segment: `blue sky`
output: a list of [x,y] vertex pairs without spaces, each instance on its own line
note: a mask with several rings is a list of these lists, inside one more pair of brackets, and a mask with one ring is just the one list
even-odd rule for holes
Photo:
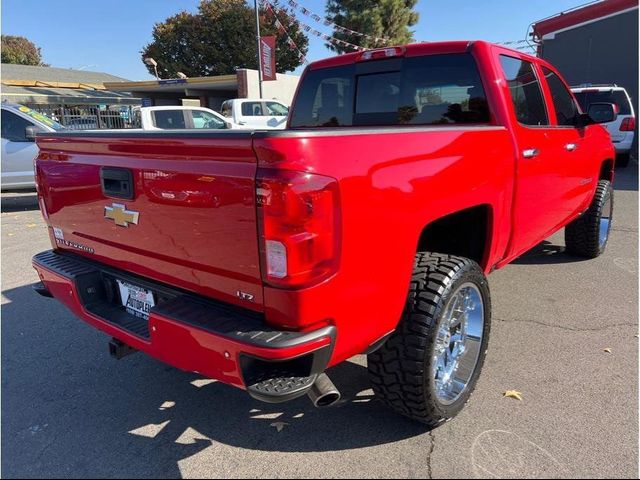
[[[153,25],[182,10],[197,11],[198,0],[103,0],[99,2],[88,2],[84,0],[47,1],[37,0],[2,0],[2,34],[25,36],[41,47],[44,61],[56,67],[101,71],[132,80],[152,79],[141,62],[139,52],[150,41]],[[439,0],[419,0],[416,9],[420,15],[419,23],[414,27],[416,41],[468,39],[481,39],[498,42],[524,39],[526,29],[531,22],[582,4],[587,0],[459,0],[455,2]],[[310,35],[309,61],[333,55],[319,38]],[[297,0],[300,4],[319,14],[324,14],[325,0]],[[321,31],[331,33],[329,29],[298,13],[301,20]],[[247,40],[248,48],[253,48],[254,43],[252,38]]]

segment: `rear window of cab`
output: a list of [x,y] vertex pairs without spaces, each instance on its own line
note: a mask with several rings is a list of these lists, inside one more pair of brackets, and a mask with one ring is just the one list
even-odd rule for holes
[[490,113],[485,93],[475,60],[471,54],[464,53],[378,60],[316,70],[307,71],[296,100],[291,121],[291,128],[356,126],[485,124],[490,122]]
[[579,104],[584,112],[588,111],[589,105],[593,103],[605,102],[606,103],[613,103],[617,105],[619,115],[631,115],[631,110],[630,103],[627,96],[623,90],[584,90],[579,92],[573,92]]

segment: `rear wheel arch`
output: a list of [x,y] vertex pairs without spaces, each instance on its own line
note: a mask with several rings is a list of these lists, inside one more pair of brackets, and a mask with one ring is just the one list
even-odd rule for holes
[[480,204],[447,214],[431,221],[423,227],[417,243],[416,252],[427,251],[460,256],[473,260],[485,270],[489,260],[489,255],[493,234],[493,210],[489,204]]
[[605,159],[601,164],[598,180],[607,180],[613,183],[614,165],[614,159]]

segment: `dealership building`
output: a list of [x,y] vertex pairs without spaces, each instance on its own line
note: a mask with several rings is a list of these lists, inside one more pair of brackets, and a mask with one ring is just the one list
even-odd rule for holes
[[[105,86],[109,91],[118,92],[128,92],[133,96],[142,99],[142,105],[147,106],[182,105],[201,106],[210,108],[219,111],[222,103],[226,100],[236,98],[259,98],[259,79],[257,70],[247,69],[238,69],[235,74],[215,76],[128,82],[106,82]],[[299,76],[278,73],[276,80],[263,82],[263,99],[274,99],[290,105],[299,81]]]
[[[538,45],[538,55],[556,66],[571,85],[590,84],[615,84],[625,88],[630,96],[637,116],[638,112],[638,32],[638,0],[603,0],[590,3],[536,22],[532,26],[533,39]],[[636,150],[638,136],[636,131]]]

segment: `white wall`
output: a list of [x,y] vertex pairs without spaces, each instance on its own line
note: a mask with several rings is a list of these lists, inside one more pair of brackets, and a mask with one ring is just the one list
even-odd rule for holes
[[183,98],[182,100],[181,98],[182,106],[189,106],[196,107],[200,107],[200,100],[198,99],[189,99]]
[[[291,105],[300,77],[296,75],[281,74],[277,72],[277,80],[273,81],[263,81],[263,98],[268,99],[276,99],[288,105]],[[245,69],[238,70],[239,75],[246,74],[247,86],[246,98],[259,98],[259,76],[257,70]],[[243,94],[240,90],[239,95]]]

